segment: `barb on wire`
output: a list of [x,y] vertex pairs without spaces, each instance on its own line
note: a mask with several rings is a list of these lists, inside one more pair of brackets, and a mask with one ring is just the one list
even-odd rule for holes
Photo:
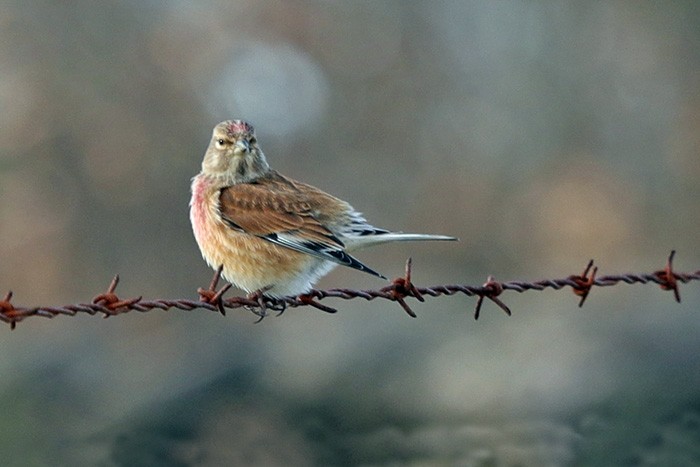
[[681,301],[677,278],[673,271],[673,261],[675,254],[675,250],[672,250],[669,256],[664,270],[656,271],[654,274],[660,279],[660,287],[664,290],[673,290],[676,302],[680,303]]
[[[569,278],[577,284],[577,285],[573,287],[573,292],[580,297],[579,308],[582,307],[592,288],[595,284],[595,277],[597,273],[598,267],[593,267],[594,261],[592,258],[580,276],[576,275],[569,276]],[[589,271],[591,271],[591,275],[588,276]]]
[[0,302],[0,321],[8,323],[13,330],[19,322],[34,316],[50,318],[60,315],[74,316],[79,313],[101,315],[105,318],[132,311],[147,312],[155,309],[166,310],[174,309],[185,310],[204,309],[225,314],[226,309],[246,308],[256,314],[259,321],[267,316],[268,311],[275,311],[281,314],[288,308],[310,306],[328,313],[336,313],[338,310],[319,302],[329,298],[348,300],[358,298],[366,300],[382,299],[397,302],[410,317],[418,316],[406,302],[409,297],[424,303],[426,296],[435,297],[459,294],[477,298],[474,314],[474,318],[478,320],[485,297],[489,299],[510,316],[512,310],[499,298],[506,290],[521,293],[528,291],[560,290],[569,286],[579,298],[579,308],[583,305],[593,287],[608,287],[620,284],[658,284],[662,290],[673,291],[675,300],[680,303],[679,283],[700,281],[700,270],[690,273],[678,273],[673,270],[674,250],[668,258],[664,269],[648,274],[625,274],[597,276],[598,268],[591,259],[581,275],[571,275],[563,279],[547,279],[533,282],[521,281],[498,282],[490,275],[482,286],[458,285],[439,285],[428,287],[417,287],[411,279],[412,261],[408,259],[403,277],[396,278],[387,286],[378,290],[357,290],[345,288],[322,290],[314,289],[303,295],[274,298],[266,296],[264,290],[245,296],[222,298],[230,288],[230,283],[217,290],[221,274],[221,267],[215,274],[208,289],[198,288],[198,300],[180,299],[169,300],[165,299],[143,300],[141,296],[122,300],[115,292],[120,276],[115,276],[105,292],[94,297],[90,303],[55,306],[23,307],[12,304],[13,293],[9,291]]
[[218,267],[213,277],[208,289],[199,288],[197,291],[201,301],[215,306],[220,313],[225,316],[226,312],[222,299],[223,295],[233,284],[227,284],[218,291],[216,289],[223,269],[223,265]]
[[504,288],[502,284],[496,281],[493,276],[488,276],[487,281],[483,286],[484,292],[479,294],[475,308],[474,319],[478,320],[483,302],[484,298],[488,298],[498,305],[508,316],[511,316],[511,311],[500,299],[496,298],[503,292]]

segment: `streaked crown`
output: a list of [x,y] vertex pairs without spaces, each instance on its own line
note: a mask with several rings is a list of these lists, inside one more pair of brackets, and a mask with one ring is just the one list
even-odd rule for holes
[[232,138],[238,138],[242,136],[250,136],[255,135],[255,131],[252,125],[245,121],[241,120],[228,120],[217,125],[217,127],[221,126],[225,131],[227,135]]

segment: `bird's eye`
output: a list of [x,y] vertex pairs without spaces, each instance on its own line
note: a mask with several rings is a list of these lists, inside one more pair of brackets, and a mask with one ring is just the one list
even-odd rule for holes
[[226,143],[227,142],[223,139],[218,139],[216,142],[216,147],[220,149],[224,147]]

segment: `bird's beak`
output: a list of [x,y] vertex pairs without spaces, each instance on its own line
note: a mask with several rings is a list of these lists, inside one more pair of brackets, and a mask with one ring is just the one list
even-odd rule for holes
[[237,155],[245,154],[249,152],[250,152],[250,143],[245,139],[240,139],[235,143],[234,148],[234,154]]

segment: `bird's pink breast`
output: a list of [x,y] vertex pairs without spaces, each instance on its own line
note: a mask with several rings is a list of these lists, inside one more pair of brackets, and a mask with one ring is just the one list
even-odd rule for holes
[[213,185],[208,178],[199,176],[194,179],[192,186],[192,192],[190,217],[194,233],[197,240],[200,245],[208,239],[212,226],[213,222],[211,210],[211,200]]

